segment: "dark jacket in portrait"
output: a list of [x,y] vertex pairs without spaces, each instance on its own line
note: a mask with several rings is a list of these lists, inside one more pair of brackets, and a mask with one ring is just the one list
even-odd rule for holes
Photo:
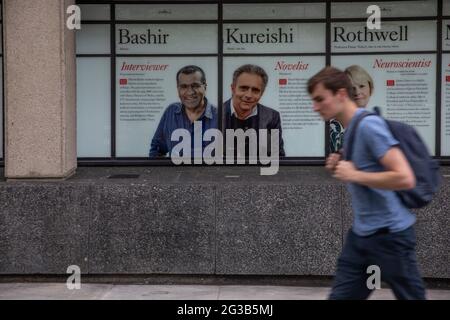
[[224,103],[225,124],[225,129],[242,129],[244,130],[252,128],[256,130],[257,133],[259,129],[267,129],[268,133],[268,150],[270,150],[271,133],[271,129],[279,129],[279,156],[285,156],[284,145],[282,135],[281,120],[279,112],[271,108],[265,106],[261,104],[257,104],[257,114],[254,116],[252,116],[245,120],[238,120],[235,116],[231,114],[231,99]]

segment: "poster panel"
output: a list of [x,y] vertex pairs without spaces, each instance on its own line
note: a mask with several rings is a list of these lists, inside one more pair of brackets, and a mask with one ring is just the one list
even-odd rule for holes
[[238,20],[267,19],[325,19],[326,15],[326,4],[324,3],[256,3],[246,4],[242,3],[236,4],[223,4],[223,18],[226,20]]
[[[3,142],[4,144],[3,135],[3,107],[4,109],[3,102],[3,86],[4,85],[0,86],[0,158],[3,158]],[[3,58],[1,58],[0,61],[0,82],[2,85],[3,81],[3,69],[2,71],[3,65]]]
[[175,20],[196,20],[194,21],[203,20],[216,20],[218,16],[217,4],[149,4],[116,4],[116,20],[162,20],[166,21]]
[[197,65],[205,71],[207,86],[206,96],[209,102],[217,107],[217,84],[218,74],[217,57],[184,57],[118,57],[116,65],[116,157],[149,157],[150,144],[163,113],[170,104],[180,101],[177,90],[176,73],[183,67],[189,65]]
[[442,54],[442,81],[441,104],[441,156],[450,156],[450,54]]
[[215,24],[132,24],[124,25],[116,25],[116,53],[121,54],[213,54],[217,53],[218,26]]
[[325,52],[325,23],[291,23],[263,24],[224,24],[223,29],[223,49],[224,53],[237,53],[241,54],[250,53],[300,53],[320,53]]
[[331,18],[366,18],[369,16],[366,12],[369,5],[377,5],[380,9],[381,15],[381,19],[385,18],[400,17],[410,17],[437,16],[437,0],[415,0],[411,1],[381,1],[359,2],[335,2],[331,4]]
[[76,31],[76,54],[111,54],[110,44],[111,46],[110,35],[110,26],[101,24],[100,25],[94,24],[82,24],[81,29]]
[[77,157],[111,157],[111,67],[110,58],[98,57],[77,57]]
[[436,50],[436,35],[437,25],[436,21],[428,21],[383,21],[381,29],[368,29],[365,22],[340,22],[332,23],[331,28],[331,49],[333,53],[348,52],[374,52],[397,51],[429,51]]
[[450,50],[450,20],[442,20],[442,50]]
[[[385,55],[346,56],[334,56],[331,61],[333,65],[343,70],[352,65],[357,65],[367,72],[373,81],[373,91],[365,94],[369,100],[365,108],[371,109],[375,106],[380,106],[383,116],[389,119],[402,121],[415,127],[426,143],[431,153],[435,155],[435,129],[436,89],[436,56],[432,54],[407,54]],[[358,70],[353,73],[353,78],[359,78],[359,83],[355,83],[355,86],[365,82],[364,71]]]
[[256,64],[263,68],[269,76],[268,84],[262,97],[260,103],[280,112],[285,152],[287,157],[313,157],[324,156],[325,141],[324,136],[324,123],[318,115],[312,110],[312,103],[306,88],[307,80],[325,66],[325,56],[271,56],[269,57],[225,57],[223,69],[223,96],[225,101],[231,98],[231,90],[232,76],[235,69],[244,64]]

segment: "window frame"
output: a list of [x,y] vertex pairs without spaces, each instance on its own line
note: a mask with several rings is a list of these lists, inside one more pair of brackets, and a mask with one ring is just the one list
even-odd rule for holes
[[[355,53],[331,53],[331,25],[336,22],[365,22],[368,18],[331,18],[331,4],[339,2],[348,2],[348,0],[322,0],[317,2],[325,3],[325,19],[263,19],[239,20],[223,20],[223,6],[227,4],[270,3],[276,4],[281,3],[312,3],[312,0],[256,1],[215,0],[199,1],[142,1],[138,2],[120,1],[98,1],[78,0],[76,4],[108,4],[110,8],[110,20],[93,20],[83,21],[82,24],[110,24],[111,52],[106,55],[95,55],[83,54],[76,57],[92,57],[99,56],[111,58],[111,158],[92,158],[82,157],[77,159],[80,166],[103,165],[117,165],[174,166],[170,158],[164,159],[151,159],[147,157],[116,157],[116,58],[123,56],[141,56],[139,55],[124,55],[116,54],[115,42],[116,24],[128,24],[139,23],[148,24],[162,22],[153,20],[116,20],[115,5],[139,4],[217,4],[218,12],[218,20],[201,20],[196,23],[217,23],[219,32],[218,37],[218,50],[216,55],[218,63],[218,77],[217,81],[218,93],[217,102],[220,119],[222,119],[223,87],[223,57],[244,56],[309,56],[313,55],[324,56],[326,65],[330,65],[333,56],[367,55],[374,54],[384,55],[405,53],[412,54],[434,54],[436,58],[436,76],[435,135],[435,157],[442,164],[450,165],[450,156],[441,156],[441,147],[442,79],[442,54],[449,54],[450,50],[442,50],[442,26],[443,20],[450,19],[450,15],[443,16],[443,0],[437,0],[437,15],[420,17],[395,17],[383,18],[383,21],[415,21],[432,20],[437,22],[436,39],[436,50],[426,51],[412,51],[398,52],[392,51]],[[224,54],[222,45],[223,35],[223,25],[227,23],[278,23],[325,23],[326,28],[325,41],[325,53],[260,54]],[[327,122],[324,127],[325,148],[324,152],[325,157],[294,157],[289,156],[280,158],[280,165],[323,165],[329,149],[329,123]],[[178,24],[183,23],[193,23],[193,20],[170,20],[162,23]],[[173,56],[196,56],[192,54],[166,55],[157,54],[158,57]],[[223,123],[219,120],[219,130],[223,129]],[[357,2],[374,2],[367,0],[361,0]],[[143,55],[145,57],[153,55]]]

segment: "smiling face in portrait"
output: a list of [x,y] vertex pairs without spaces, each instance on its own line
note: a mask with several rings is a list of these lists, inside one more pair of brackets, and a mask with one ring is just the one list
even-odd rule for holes
[[353,91],[353,99],[358,106],[363,108],[367,107],[374,90],[374,83],[372,78],[368,72],[365,69],[358,65],[353,65],[346,68],[345,72],[351,80]]
[[233,105],[237,114],[241,116],[242,115],[247,115],[251,114],[252,110],[257,104],[261,98],[265,89],[263,80],[260,75],[249,73],[243,73],[238,76],[235,82],[231,85]]
[[197,71],[190,74],[186,74],[180,73],[178,79],[178,86],[177,84],[179,98],[182,103],[187,109],[194,110],[198,108],[202,108],[204,105],[204,99],[206,91],[206,84],[201,82],[202,78],[201,72]]

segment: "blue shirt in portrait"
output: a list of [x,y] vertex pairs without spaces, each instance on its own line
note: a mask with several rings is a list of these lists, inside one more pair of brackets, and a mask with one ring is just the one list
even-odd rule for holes
[[[176,102],[169,105],[162,116],[156,131],[151,142],[149,157],[165,156],[170,153],[172,149],[180,141],[171,141],[171,135],[174,130],[182,128],[188,130],[191,135],[192,154],[194,154],[194,123],[190,121],[184,109],[184,107],[180,102]],[[202,138],[205,131],[212,128],[217,128],[218,122],[218,117],[217,108],[211,104],[205,98],[206,107],[202,115],[196,120],[202,122]],[[203,141],[203,149],[211,142],[208,142]]]

